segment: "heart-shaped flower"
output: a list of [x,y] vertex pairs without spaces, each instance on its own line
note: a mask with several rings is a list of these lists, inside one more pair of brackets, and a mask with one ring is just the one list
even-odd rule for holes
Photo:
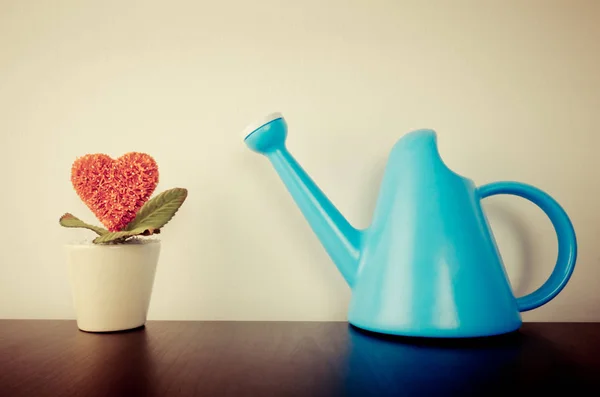
[[104,154],[90,154],[77,158],[72,166],[71,175],[71,181],[77,194],[87,206],[109,231],[121,231],[133,220],[140,209],[150,198],[157,186],[159,178],[158,165],[152,157],[144,153],[130,152],[116,159]]

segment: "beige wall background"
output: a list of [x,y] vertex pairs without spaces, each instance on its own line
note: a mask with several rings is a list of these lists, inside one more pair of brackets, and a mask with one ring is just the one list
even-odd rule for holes
[[[74,193],[69,180],[71,161],[86,153],[103,152],[115,157],[132,150],[152,154],[160,164],[160,190],[178,186],[189,188],[189,199],[161,235],[164,243],[149,315],[150,319],[311,320],[345,320],[350,292],[267,161],[244,147],[240,134],[247,124],[269,112],[282,111],[290,125],[289,148],[349,220],[358,227],[368,226],[387,154],[397,139],[414,128],[432,128],[438,131],[440,150],[449,167],[481,184],[498,180],[516,180],[533,184],[552,194],[569,212],[579,237],[579,258],[574,275],[565,290],[545,307],[524,314],[525,321],[600,321],[600,216],[596,208],[599,201],[600,1],[313,1],[32,1],[0,0],[0,167],[2,222],[0,229],[0,318],[74,318],[62,244],[91,236],[90,232],[59,228],[58,217],[67,210],[91,223],[96,220]],[[555,234],[542,212],[523,199],[496,196],[484,202],[517,296],[535,290],[550,275],[557,253]]]

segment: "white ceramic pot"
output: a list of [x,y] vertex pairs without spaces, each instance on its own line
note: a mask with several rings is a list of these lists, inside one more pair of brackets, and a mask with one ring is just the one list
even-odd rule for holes
[[159,240],[141,240],[137,242],[113,245],[77,244],[67,245],[67,257],[69,276],[78,327],[81,331],[94,332],[106,332],[127,330],[139,327],[145,324],[153,287],[161,246]]

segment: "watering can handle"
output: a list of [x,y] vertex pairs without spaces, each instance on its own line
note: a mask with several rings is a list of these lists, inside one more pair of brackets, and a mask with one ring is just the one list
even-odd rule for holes
[[577,244],[575,232],[569,217],[560,205],[548,194],[533,186],[517,182],[496,182],[479,187],[478,191],[481,198],[499,194],[506,194],[515,195],[527,199],[542,209],[551,221],[558,238],[558,257],[553,271],[545,283],[530,294],[517,298],[518,309],[522,312],[534,309],[543,305],[548,302],[561,292],[569,280],[573,272],[577,255]]

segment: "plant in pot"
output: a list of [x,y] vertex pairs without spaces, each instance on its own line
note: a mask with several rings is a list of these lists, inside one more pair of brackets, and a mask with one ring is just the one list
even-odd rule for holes
[[69,276],[78,329],[89,332],[111,332],[133,329],[145,325],[162,243],[156,236],[177,212],[187,197],[187,190],[183,188],[173,188],[151,197],[159,182],[158,165],[152,157],[144,153],[130,152],[114,160],[106,154],[88,154],[76,159],[71,167],[71,182],[76,193],[101,223],[103,227],[89,224],[69,213],[61,215],[59,222],[63,227],[88,229],[97,236],[91,241],[66,245]]

